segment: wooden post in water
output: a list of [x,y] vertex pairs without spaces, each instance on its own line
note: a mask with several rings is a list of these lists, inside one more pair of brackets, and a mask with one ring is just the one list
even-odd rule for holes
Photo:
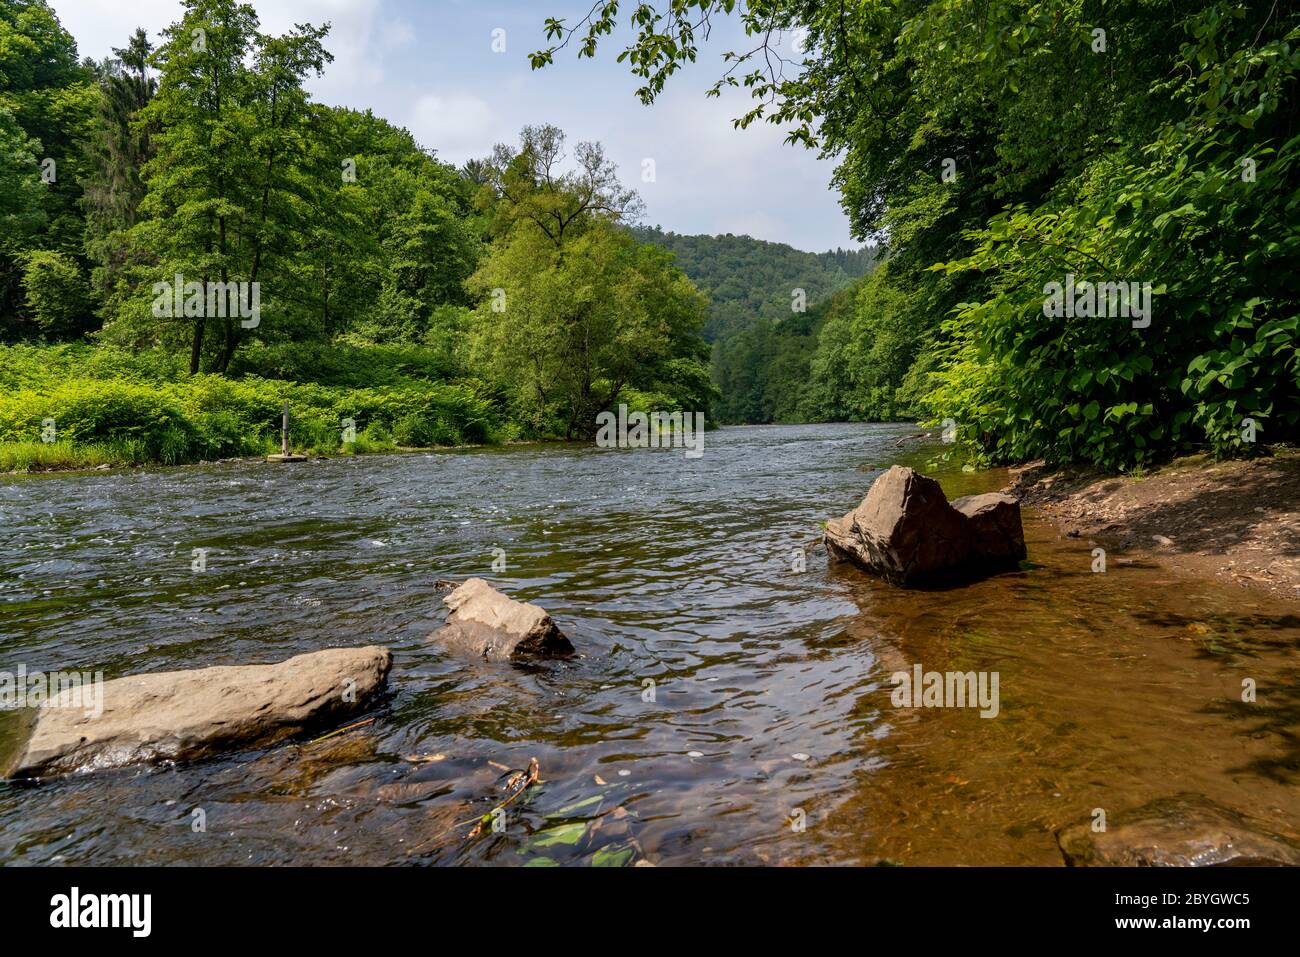
[[277,454],[271,454],[267,456],[267,461],[280,463],[287,462],[300,462],[307,461],[308,456],[304,454],[295,454],[290,452],[288,433],[289,425],[289,403],[287,399],[283,403],[281,438],[281,451]]

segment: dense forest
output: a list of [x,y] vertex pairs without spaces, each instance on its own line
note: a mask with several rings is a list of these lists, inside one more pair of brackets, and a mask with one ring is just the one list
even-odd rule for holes
[[543,68],[566,48],[596,57],[618,27],[631,29],[631,42],[619,55],[640,82],[639,99],[652,103],[681,66],[701,58],[712,20],[738,15],[752,43],[725,53],[714,90],[746,88],[754,98],[736,125],[770,121],[788,130],[788,138],[839,160],[834,180],[857,237],[887,249],[885,261],[822,323],[809,359],[811,391],[828,388],[825,402],[812,398],[806,413],[818,417],[882,418],[917,410],[935,420],[952,419],[961,439],[991,462],[1034,458],[1127,468],[1195,448],[1236,455],[1300,437],[1300,279],[1290,266],[1300,255],[1297,74],[1300,69],[1300,10],[1273,2],[1141,0],[1104,4],[1082,0],[887,0],[881,3],[703,0],[641,5],[625,24],[617,2],[600,0],[581,21],[547,20],[549,47],[532,54],[534,68]]
[[722,423],[755,423],[817,421],[848,418],[828,393],[831,383],[823,381],[809,387],[810,364],[823,324],[831,311],[842,312],[847,299],[840,295],[833,306],[830,298],[876,268],[878,247],[810,253],[782,244],[729,234],[717,236],[687,236],[655,229],[634,229],[638,238],[673,251],[676,265],[710,298],[709,319],[704,326],[704,337],[713,343],[711,368],[718,395],[713,412]]
[[[687,0],[635,15],[626,59],[651,103],[682,64],[697,59],[711,17],[738,16],[755,47],[730,54],[716,88],[747,87],[755,99],[736,125],[775,121],[793,141],[838,159],[834,182],[862,249],[813,255],[739,236],[692,237],[641,227],[643,209],[600,148],[542,125],[458,170],[379,116],[313,103],[303,85],[330,65],[328,28],[302,25],[283,37],[262,34],[253,7],[230,0],[186,0],[183,19],[155,35],[139,29],[105,62],[84,61],[45,0],[0,0],[0,340],[0,468],[115,461],[180,461],[258,451],[271,442],[280,401],[292,400],[298,445],[325,450],[591,435],[595,413],[621,401],[640,408],[708,409],[722,422],[951,418],[962,441],[989,462],[1041,457],[1125,469],[1194,448],[1236,455],[1300,437],[1299,280],[1289,266],[1300,254],[1297,83],[1300,12],[1269,3],[908,0],[871,4]],[[570,43],[591,56],[619,25],[619,5],[600,0],[582,21],[545,21],[552,46],[531,55],[540,69]]]
[[724,340],[749,328],[761,319],[777,323],[845,287],[874,268],[874,248],[808,253],[783,244],[734,235],[681,235],[658,228],[637,227],[632,231],[640,241],[652,243],[673,252],[675,264],[711,299],[709,318],[703,329],[707,341]]
[[553,126],[526,127],[518,141],[458,170],[375,114],[318,105],[305,93],[304,81],[329,67],[328,28],[302,25],[283,37],[263,34],[253,7],[230,0],[186,0],[183,19],[154,37],[140,28],[106,62],[79,61],[75,44],[45,0],[0,0],[0,337],[0,469],[191,460],[260,452],[274,445],[282,401],[291,401],[296,446],[323,452],[592,435],[597,411],[621,402],[635,408],[706,410],[714,396],[703,332],[707,301],[661,249],[630,234],[641,208],[597,143],[571,143]]

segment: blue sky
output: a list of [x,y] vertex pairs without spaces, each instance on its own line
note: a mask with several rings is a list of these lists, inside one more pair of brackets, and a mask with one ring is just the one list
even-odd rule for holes
[[[623,45],[616,36],[596,59],[578,61],[569,50],[557,56],[556,65],[537,72],[529,69],[528,54],[545,45],[542,23],[550,15],[579,19],[590,8],[589,0],[252,0],[266,32],[282,32],[296,22],[333,23],[327,47],[336,57],[323,78],[311,82],[312,94],[321,102],[371,110],[410,131],[450,163],[485,155],[496,142],[515,142],[522,125],[550,122],[567,131],[571,141],[595,139],[604,143],[625,182],[638,188],[646,204],[646,222],[682,233],[743,233],[813,251],[856,245],[829,182],[833,164],[802,147],[785,145],[782,131],[767,124],[737,132],[730,124],[749,100],[740,90],[709,100],[703,94],[722,69],[721,54],[744,43],[733,23],[722,24],[696,63],[678,74],[655,107],[643,107],[633,94],[636,82],[614,58]],[[77,40],[80,53],[101,59],[140,25],[152,34],[179,18],[179,0],[49,0],[63,24]],[[495,29],[505,30],[505,53],[492,52]],[[642,163],[654,159],[655,182],[642,182]]]

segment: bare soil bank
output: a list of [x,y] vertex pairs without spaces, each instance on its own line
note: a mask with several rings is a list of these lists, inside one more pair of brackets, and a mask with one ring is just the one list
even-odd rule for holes
[[1182,457],[1169,465],[1137,477],[1109,477],[1081,470],[1048,471],[1040,461],[1011,470],[1012,481],[1008,488],[1024,505],[1039,508],[1069,536],[1093,539],[1108,549],[1108,559],[1120,562],[1147,560],[1199,577],[1215,577],[1249,588],[1262,588],[1278,596],[1300,601],[1300,450],[1284,450],[1272,456],[1245,461],[1214,462],[1203,456]]

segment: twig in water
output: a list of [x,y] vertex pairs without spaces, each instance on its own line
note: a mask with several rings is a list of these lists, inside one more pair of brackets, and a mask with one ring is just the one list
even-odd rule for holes
[[376,719],[372,717],[336,730],[317,738],[306,743],[309,745],[313,745],[328,739],[366,725],[372,724]]
[[540,768],[538,760],[534,757],[530,761],[527,771],[515,771],[504,787],[512,792],[504,801],[485,814],[478,818],[473,828],[467,836],[467,840],[473,839],[481,834],[485,825],[490,823],[494,816],[502,811],[529,787],[540,780]]

